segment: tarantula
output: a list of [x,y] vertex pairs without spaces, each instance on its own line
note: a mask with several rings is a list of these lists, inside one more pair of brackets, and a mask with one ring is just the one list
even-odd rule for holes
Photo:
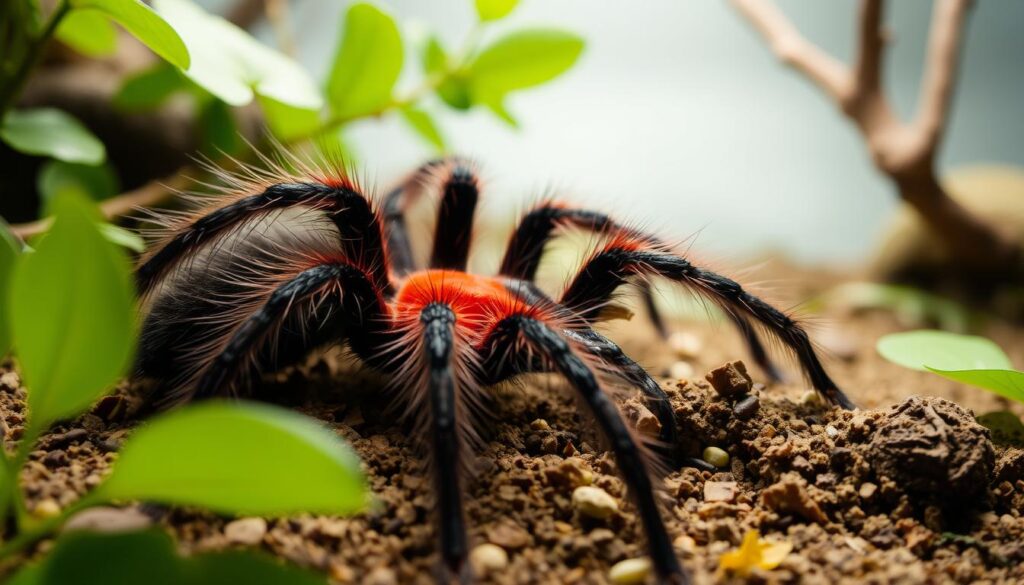
[[[791,317],[747,292],[739,283],[694,265],[658,238],[597,212],[544,201],[525,214],[512,234],[497,276],[478,276],[465,271],[481,183],[472,165],[461,158],[429,161],[385,194],[378,208],[345,173],[307,165],[292,173],[280,167],[228,176],[220,197],[204,197],[194,210],[163,217],[165,230],[137,267],[137,283],[149,311],[143,326],[138,371],[159,382],[151,398],[157,406],[236,392],[247,387],[253,374],[295,362],[320,345],[344,343],[366,365],[389,376],[408,417],[417,424],[436,489],[442,567],[451,576],[468,575],[466,530],[462,508],[462,485],[469,477],[466,455],[474,449],[487,388],[531,372],[552,372],[563,376],[589,409],[609,443],[642,520],[654,569],[663,582],[688,582],[662,521],[651,478],[658,459],[635,437],[607,390],[612,379],[639,389],[662,427],[661,445],[675,444],[676,423],[664,389],[617,345],[591,327],[622,285],[655,276],[673,281],[725,308],[770,376],[775,373],[754,330],[754,323],[793,351],[814,387],[830,402],[846,408],[853,406],[824,370],[803,328]],[[533,283],[546,243],[568,227],[603,235],[603,241],[556,300]],[[427,191],[440,196],[429,268],[416,267],[405,217],[412,201]]]

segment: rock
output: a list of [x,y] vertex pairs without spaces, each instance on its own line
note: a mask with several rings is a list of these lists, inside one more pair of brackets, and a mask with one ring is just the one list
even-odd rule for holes
[[586,516],[598,519],[604,519],[614,514],[618,511],[618,503],[614,498],[601,488],[593,486],[581,486],[574,490],[572,496],[572,503],[574,508],[582,514]]
[[657,439],[660,435],[662,429],[662,425],[656,416],[644,405],[639,402],[631,405],[631,409],[630,418],[634,420],[635,427],[640,434],[653,439]]
[[520,549],[526,546],[530,543],[530,535],[521,527],[508,523],[501,523],[488,528],[486,532],[486,536],[488,541],[506,550],[515,550]]
[[702,459],[706,462],[717,468],[723,468],[727,466],[729,462],[729,454],[721,448],[710,446],[705,448],[702,454]]
[[643,583],[651,570],[651,562],[646,558],[634,558],[621,561],[612,566],[608,575],[610,582],[615,585],[633,585]]
[[51,435],[40,442],[43,449],[50,450],[67,445],[74,442],[80,442],[89,439],[89,433],[86,429],[80,428],[76,428],[60,434]]
[[995,462],[995,453],[986,429],[977,423],[970,413],[952,402],[938,398],[913,396],[893,407],[884,419],[880,420],[868,446],[865,456],[870,466],[879,476],[890,479],[908,492],[935,496],[959,506],[986,492]]
[[703,347],[703,343],[697,335],[689,332],[678,331],[670,334],[667,342],[671,350],[680,358],[690,359],[698,357]]
[[507,568],[509,559],[505,550],[498,546],[490,543],[486,543],[477,546],[470,552],[469,557],[470,562],[476,575],[480,576],[495,572],[501,571]]
[[71,517],[63,527],[64,531],[84,530],[103,533],[115,533],[136,531],[144,529],[152,525],[152,519],[137,508],[93,507],[82,511]]
[[733,501],[738,492],[738,486],[736,482],[726,481],[707,481],[704,485],[704,502],[729,502]]
[[677,361],[672,363],[669,369],[669,377],[678,380],[687,380],[693,377],[695,371],[693,367],[690,363],[683,361]]
[[870,482],[865,482],[859,487],[858,493],[861,499],[867,500],[871,498],[876,492],[879,487],[875,484]]
[[753,382],[747,371],[745,364],[741,361],[733,361],[712,370],[704,377],[711,384],[718,394],[726,398],[735,400],[750,392]]
[[593,480],[593,475],[589,470],[585,468],[585,462],[578,458],[574,457],[570,457],[556,465],[547,467],[542,472],[545,478],[550,485],[574,488],[584,485],[589,485]]
[[530,423],[530,427],[535,430],[541,431],[542,430],[550,430],[550,425],[545,419],[539,418],[534,420]]
[[252,517],[235,520],[225,526],[224,533],[230,543],[244,545],[255,545],[261,542],[267,531],[267,526],[266,521],[262,518]]
[[824,403],[818,391],[811,389],[807,389],[801,395],[800,400],[800,404],[813,407],[820,406]]
[[365,585],[397,585],[398,581],[396,574],[392,569],[385,567],[377,567],[368,573],[362,583]]
[[758,396],[754,395],[749,395],[735,403],[733,407],[733,412],[736,417],[741,420],[747,420],[755,416],[760,409],[760,404]]
[[57,501],[52,498],[47,498],[40,501],[33,510],[33,515],[38,518],[45,519],[56,517],[60,514],[61,510],[60,506]]
[[795,514],[813,522],[824,524],[828,523],[828,518],[817,503],[809,495],[806,482],[797,472],[787,472],[781,476],[780,480],[763,491],[761,497],[765,506],[783,514]]

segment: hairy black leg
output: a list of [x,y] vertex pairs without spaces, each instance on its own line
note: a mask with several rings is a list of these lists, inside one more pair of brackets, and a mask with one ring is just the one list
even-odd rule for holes
[[592,320],[618,288],[634,275],[655,275],[664,277],[686,286],[719,302],[729,311],[734,311],[759,322],[793,350],[814,387],[831,402],[847,409],[855,408],[853,404],[831,379],[820,362],[804,329],[789,316],[744,290],[740,284],[728,278],[695,266],[683,258],[667,252],[632,249],[612,246],[592,257],[580,271],[563,294],[561,303]]
[[445,159],[433,159],[423,164],[403,180],[401,184],[386,194],[383,201],[383,213],[392,270],[395,275],[403,276],[415,270],[415,261],[405,219],[406,210],[412,194],[420,192],[423,188],[423,184],[436,169],[445,162]]
[[602,431],[611,443],[620,470],[635,501],[645,529],[652,560],[657,573],[664,581],[687,584],[688,580],[676,557],[657,505],[648,465],[640,448],[615,404],[600,386],[595,375],[564,338],[541,321],[520,315],[506,318],[497,325],[489,343],[493,345],[487,355],[489,359],[496,359],[514,344],[509,343],[520,333],[531,347],[544,357],[554,369],[566,378],[592,411]]
[[305,206],[326,211],[339,231],[341,248],[348,256],[371,268],[377,285],[387,290],[391,287],[388,277],[381,227],[376,215],[363,195],[351,189],[311,183],[283,183],[270,186],[261,193],[249,195],[207,213],[183,228],[140,265],[136,271],[136,280],[141,293],[148,292],[160,278],[178,262],[204,244],[219,237],[258,214],[296,206]]
[[[308,268],[277,287],[269,296],[264,304],[246,319],[206,370],[196,385],[194,397],[204,398],[222,394],[234,384],[250,364],[247,359],[257,357],[273,332],[281,333],[279,327],[292,315],[321,300],[325,302],[319,308],[328,313],[333,312],[336,320],[344,327],[353,345],[365,346],[380,341],[367,339],[368,335],[384,336],[386,332],[373,330],[387,313],[380,294],[363,271],[346,263],[327,263]],[[284,345],[290,361],[299,358],[320,343],[329,340],[317,332],[306,335],[292,332]],[[323,323],[308,323],[309,328],[323,327]],[[325,329],[327,336],[336,332]],[[308,325],[300,322],[300,328]]]
[[752,324],[745,318],[732,311],[726,311],[728,318],[733,322],[743,338],[752,358],[755,362],[765,374],[770,382],[777,383],[784,379],[781,373],[769,356],[765,348],[757,334]]
[[455,377],[452,364],[454,349],[454,331],[455,315],[450,307],[444,304],[434,303],[424,308],[420,317],[422,326],[423,344],[428,371],[428,388],[431,422],[430,426],[433,469],[440,520],[441,557],[449,570],[456,575],[460,575],[467,553],[467,538],[462,506],[459,473],[459,455],[460,448],[457,425]]
[[456,159],[442,185],[442,193],[438,213],[430,264],[431,268],[458,270],[465,270],[467,263],[472,234],[473,220],[479,194],[479,185],[475,174],[467,164]]
[[[657,237],[622,225],[605,214],[590,210],[569,208],[548,204],[534,208],[524,216],[511,237],[502,262],[500,273],[505,276],[525,280],[533,280],[543,254],[544,247],[553,236],[556,228],[562,225],[569,225],[599,233],[621,233],[656,247],[664,247]],[[756,331],[746,322],[737,317],[734,322],[752,356],[773,382],[779,380],[778,371],[765,351]],[[651,288],[648,283],[642,283],[641,294],[648,315],[660,336],[665,340],[668,336],[668,328],[655,304]]]

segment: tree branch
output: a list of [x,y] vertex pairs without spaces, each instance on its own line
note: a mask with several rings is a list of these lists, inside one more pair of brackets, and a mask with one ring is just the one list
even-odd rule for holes
[[882,67],[882,55],[885,43],[881,25],[884,8],[882,0],[867,0],[861,4],[860,13],[858,49],[853,70],[854,95],[856,99],[869,94],[880,94],[880,82]]
[[840,101],[848,94],[850,86],[850,73],[842,63],[806,40],[779,9],[769,0],[731,0],[733,4],[762,35],[778,58],[784,63],[793,67],[804,74],[835,100]]
[[941,139],[944,131],[955,88],[961,41],[963,31],[971,4],[971,0],[937,0],[934,9],[924,74],[921,88],[918,112],[913,124],[914,129],[920,133],[920,140],[934,151]]

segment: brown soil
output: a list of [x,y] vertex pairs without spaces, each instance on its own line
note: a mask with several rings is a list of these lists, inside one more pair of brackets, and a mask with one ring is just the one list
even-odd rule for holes
[[[679,453],[697,457],[705,446],[718,446],[731,454],[730,466],[716,473],[671,468],[663,480],[667,524],[685,564],[699,582],[730,581],[716,573],[720,554],[737,546],[748,529],[758,529],[767,539],[791,541],[795,549],[777,569],[754,571],[754,582],[859,583],[1024,582],[1024,450],[994,443],[970,414],[1019,407],[986,393],[884,362],[872,349],[880,334],[898,329],[891,316],[832,314],[816,336],[831,353],[830,370],[863,410],[844,413],[807,398],[801,381],[764,387],[762,372],[750,366],[754,385],[748,391],[741,382],[727,399],[705,382],[703,373],[746,354],[727,326],[678,322],[676,329],[692,332],[703,342],[690,380],[672,380],[665,375],[676,358],[640,318],[608,327],[610,335],[662,379],[672,398],[681,437]],[[523,391],[502,391],[492,432],[480,457],[466,503],[473,544],[492,542],[508,552],[509,567],[479,579],[485,583],[605,583],[613,563],[645,554],[638,522],[613,463],[568,391],[557,379],[530,377]],[[217,517],[200,511],[136,506],[130,515],[113,511],[98,524],[138,523],[141,513],[174,532],[187,552],[251,545],[325,572],[336,583],[432,583],[436,559],[429,484],[403,429],[375,399],[380,382],[364,372],[350,372],[333,353],[266,381],[263,390],[324,421],[352,443],[365,462],[379,504],[370,512],[348,519],[308,516],[264,522]],[[130,427],[131,392],[124,387],[89,414],[45,436],[23,479],[30,509],[64,506],[100,481]],[[21,433],[24,392],[15,373],[0,374],[0,422],[9,442]],[[619,511],[602,520],[581,517],[572,506],[573,487],[590,482],[619,500]],[[1005,347],[1016,364],[1024,363],[1024,334],[994,322],[985,333]],[[828,278],[815,275],[791,281],[787,297],[806,298]],[[643,429],[650,422],[634,398],[622,400]]]

